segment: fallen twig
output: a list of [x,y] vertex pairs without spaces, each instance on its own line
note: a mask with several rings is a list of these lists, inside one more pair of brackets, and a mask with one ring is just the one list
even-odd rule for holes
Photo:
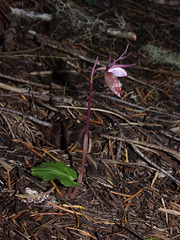
[[0,82],[0,88],[11,91],[19,93],[23,93],[22,90],[16,87],[11,86],[7,84],[3,83]]
[[154,163],[140,151],[136,145],[130,142],[131,145],[137,154],[145,160],[149,164],[154,167],[158,170],[163,173],[176,183],[179,187],[180,185],[180,181],[172,176],[172,175],[160,167],[156,164]]
[[24,11],[26,10],[11,7],[10,8],[13,14],[19,17],[25,18],[29,18],[35,20],[47,21],[51,21],[52,20],[52,16],[51,14],[43,13],[44,14],[37,13],[33,11]]
[[[50,87],[50,85],[42,84],[35,82],[34,82],[30,80],[26,80],[21,78],[15,77],[14,77],[0,73],[0,78],[2,78],[9,79],[9,80],[18,82],[26,84],[35,86],[43,88],[45,88],[49,89]],[[62,89],[62,87],[58,85],[54,84],[53,83],[51,88],[54,89]]]
[[19,111],[13,109],[9,109],[1,107],[0,106],[0,111],[10,112],[11,113],[16,114],[23,117],[24,118],[26,118],[40,125],[47,127],[52,127],[52,124],[48,122],[40,120],[32,116],[28,115],[25,114]]
[[147,147],[156,149],[164,151],[171,154],[175,157],[180,161],[180,153],[167,147],[160,145],[149,143],[144,142],[137,140],[129,139],[121,137],[116,137],[103,134],[101,134],[101,138],[102,137],[109,139],[113,139],[115,140],[127,142],[131,144],[135,144],[142,145]]

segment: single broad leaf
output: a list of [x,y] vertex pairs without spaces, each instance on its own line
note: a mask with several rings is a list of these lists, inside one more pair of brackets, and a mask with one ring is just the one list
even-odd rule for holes
[[85,1],[88,5],[92,5],[96,3],[95,2],[94,0],[85,0]]
[[68,167],[65,163],[61,162],[45,162],[35,167],[31,168],[31,174],[44,180],[45,181],[51,181],[57,179],[65,186],[70,187],[76,187],[81,185],[73,180],[77,179],[77,172],[72,169],[73,168]]

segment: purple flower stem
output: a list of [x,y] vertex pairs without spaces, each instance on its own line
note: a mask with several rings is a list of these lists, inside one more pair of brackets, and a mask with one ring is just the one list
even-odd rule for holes
[[[90,83],[89,95],[88,108],[86,123],[86,127],[85,132],[83,144],[83,154],[82,158],[81,167],[77,182],[81,184],[82,182],[85,166],[86,162],[86,158],[88,145],[88,137],[89,129],[90,119],[91,107],[92,97],[93,81],[93,77],[95,72],[96,64],[97,66],[98,57],[97,57],[91,72]],[[75,187],[71,195],[71,198],[74,198],[76,195],[79,189],[79,187]]]

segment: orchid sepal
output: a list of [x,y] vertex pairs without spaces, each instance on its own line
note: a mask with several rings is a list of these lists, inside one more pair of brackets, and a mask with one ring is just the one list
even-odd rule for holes
[[125,77],[127,76],[127,72],[123,68],[130,67],[136,64],[136,63],[131,64],[127,65],[121,64],[116,64],[118,61],[123,59],[129,56],[132,53],[130,53],[125,56],[129,46],[129,43],[126,47],[125,51],[123,53],[119,58],[115,59],[111,62],[112,50],[112,45],[111,48],[108,60],[106,67],[101,67],[94,69],[93,73],[100,70],[101,71],[105,71],[104,76],[105,81],[108,87],[119,97],[121,97],[122,93],[121,86],[122,88],[122,84],[119,82],[118,77]]
[[127,76],[127,73],[123,68],[119,67],[114,67],[116,68],[112,68],[108,69],[108,72],[110,72],[114,74],[115,76],[119,77],[123,77]]

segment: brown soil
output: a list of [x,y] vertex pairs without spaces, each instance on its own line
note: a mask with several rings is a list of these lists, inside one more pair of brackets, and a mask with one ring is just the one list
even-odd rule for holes
[[[180,57],[179,53],[180,45],[180,7],[141,0],[135,1],[82,1],[67,1],[63,0],[55,1],[7,1],[8,5],[0,0],[0,35],[1,39],[0,62],[0,204],[0,240],[32,239],[36,240],[57,239],[137,240],[142,239],[151,240],[155,239],[172,240],[180,239],[180,199],[179,192],[180,182],[179,178],[180,144]],[[108,59],[111,44],[113,49],[113,57],[117,58],[122,54],[128,43],[131,55],[123,60],[122,64],[138,63],[134,66],[127,68],[128,76],[121,79],[123,95],[121,99],[112,93],[104,83],[103,74],[97,73],[94,80],[87,161],[82,184],[76,197],[70,198],[70,190],[58,181],[44,181],[31,175],[31,168],[43,162],[54,161],[63,161],[79,173],[81,164],[89,91],[89,79],[91,70],[97,56],[99,56],[99,66],[104,66]],[[8,6],[34,12],[52,14],[53,18],[50,22],[26,17],[19,17],[9,13]],[[167,51],[159,54],[153,48],[149,52],[143,47],[149,44]],[[108,29],[120,30],[121,37],[107,34]]]

